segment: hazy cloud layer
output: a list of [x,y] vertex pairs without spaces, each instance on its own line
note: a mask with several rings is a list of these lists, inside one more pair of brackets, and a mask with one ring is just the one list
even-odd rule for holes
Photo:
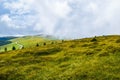
[[40,33],[52,35],[64,38],[75,38],[91,36],[99,35],[114,34],[120,34],[120,29],[119,31],[120,25],[120,15],[119,17],[120,11],[120,0],[0,0],[0,35],[8,35],[6,34],[16,35],[35,34]]

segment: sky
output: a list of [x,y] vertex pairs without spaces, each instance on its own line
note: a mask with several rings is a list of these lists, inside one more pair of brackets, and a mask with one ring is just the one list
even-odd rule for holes
[[120,34],[120,0],[0,0],[0,36],[11,35],[30,35],[39,34],[52,35],[61,38],[77,38],[94,36],[101,35],[105,35]]

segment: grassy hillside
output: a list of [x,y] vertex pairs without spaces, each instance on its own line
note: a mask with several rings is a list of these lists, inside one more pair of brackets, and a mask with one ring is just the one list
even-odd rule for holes
[[10,37],[6,38],[8,37],[4,38],[0,38],[0,52],[3,52],[5,47],[6,47],[8,51],[13,49],[11,48],[14,46],[17,48],[15,49],[20,49],[21,46],[24,46],[24,48],[32,47],[36,45],[38,42],[39,45],[43,45],[44,41],[45,42],[49,44],[52,39],[42,37],[38,36],[27,36],[23,37],[19,37],[9,38]]
[[120,80],[120,36],[101,36],[103,37],[89,38],[74,40],[70,40],[52,44],[48,44],[43,46],[36,47],[13,51],[5,52],[0,53],[0,79],[3,80]]

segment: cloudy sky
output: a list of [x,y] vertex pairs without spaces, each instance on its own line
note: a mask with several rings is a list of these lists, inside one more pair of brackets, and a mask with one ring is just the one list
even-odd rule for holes
[[18,35],[45,34],[53,35],[62,38],[76,38],[92,36],[99,35],[118,34],[120,34],[120,0],[0,0],[0,36],[9,35]]

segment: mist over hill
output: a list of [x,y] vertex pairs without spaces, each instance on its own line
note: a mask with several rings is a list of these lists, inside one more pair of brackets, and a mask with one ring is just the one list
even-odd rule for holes
[[120,15],[119,17],[120,11],[120,0],[89,0],[91,1],[86,0],[82,1],[78,0],[51,0],[53,1],[45,0],[9,0],[1,0],[0,3],[0,36],[5,35],[20,35],[37,34],[41,33],[43,34],[52,35],[61,38],[78,38],[85,37],[105,35],[120,34],[119,25],[120,25],[119,20],[120,22]]

